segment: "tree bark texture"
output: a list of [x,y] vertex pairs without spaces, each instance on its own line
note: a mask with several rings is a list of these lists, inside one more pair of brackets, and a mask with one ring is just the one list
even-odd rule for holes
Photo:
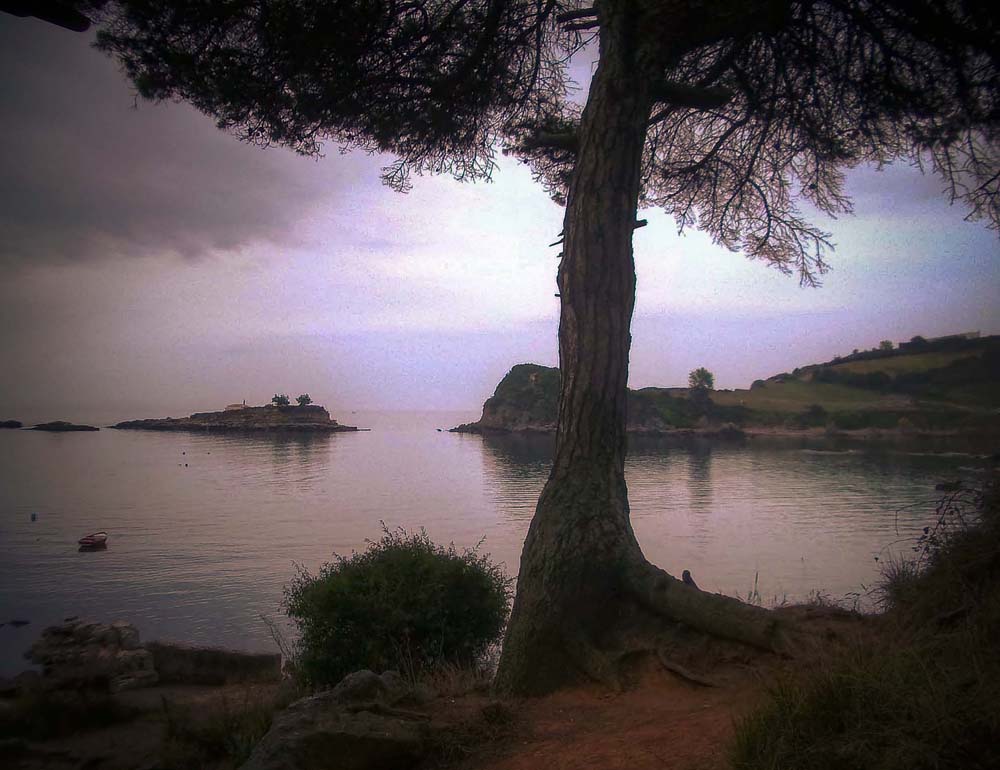
[[640,38],[643,19],[635,0],[608,0],[600,3],[600,56],[579,130],[579,152],[567,200],[564,248],[558,275],[561,303],[559,338],[561,381],[559,418],[553,467],[542,493],[523,548],[516,596],[497,675],[497,686],[508,693],[540,694],[585,678],[616,682],[616,661],[637,646],[656,647],[649,620],[675,623],[767,648],[776,646],[779,631],[766,613],[724,596],[704,593],[647,563],[631,528],[625,478],[627,378],[635,284],[632,238],[639,195],[642,152],[653,99],[656,64],[644,56]]

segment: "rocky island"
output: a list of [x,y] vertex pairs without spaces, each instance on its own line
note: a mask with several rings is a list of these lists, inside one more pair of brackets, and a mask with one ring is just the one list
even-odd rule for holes
[[87,425],[79,425],[64,421],[55,421],[36,425],[29,430],[53,432],[97,431],[100,429],[98,427]]
[[23,427],[23,425],[20,421],[16,420],[5,420],[0,422],[0,429],[19,429]]
[[304,432],[325,433],[358,431],[357,427],[342,425],[332,418],[324,406],[311,405],[271,405],[252,407],[228,408],[224,411],[195,413],[183,418],[144,419],[121,422],[109,427],[117,429],[207,432],[274,432]]

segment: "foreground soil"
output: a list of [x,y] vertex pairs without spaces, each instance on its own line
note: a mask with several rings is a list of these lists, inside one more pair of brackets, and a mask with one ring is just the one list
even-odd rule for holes
[[[707,688],[690,684],[664,671],[649,671],[627,692],[611,692],[600,686],[579,687],[537,699],[503,703],[512,718],[511,724],[491,740],[458,747],[451,761],[429,761],[425,767],[467,770],[653,769],[702,770],[725,767],[724,749],[732,732],[733,720],[755,705],[764,690],[759,671],[749,670],[728,672],[718,687]],[[0,755],[3,766],[28,770],[84,769],[131,770],[175,767],[175,762],[163,757],[166,734],[163,700],[186,709],[216,711],[221,700],[239,704],[249,696],[240,688],[159,687],[133,693],[126,700],[138,712],[129,721],[23,746],[23,751],[9,745]],[[460,719],[479,710],[492,699],[481,693],[438,699],[427,704],[427,710],[445,720]],[[234,766],[232,762],[223,759],[198,766],[224,768]]]
[[460,766],[465,770],[665,770],[712,770],[726,767],[725,750],[732,735],[734,720],[749,711],[763,696],[763,679],[753,669],[729,672],[720,686],[708,688],[688,683],[666,672],[648,672],[633,689],[618,693],[597,687],[581,687],[518,704],[518,716],[523,728],[514,731],[508,743],[498,742]]
[[[783,674],[808,668],[808,656],[792,661],[741,649],[687,659],[683,663],[716,686],[705,687],[669,671],[652,656],[631,663],[628,686],[620,691],[596,684],[570,688],[541,698],[498,700],[482,690],[445,689],[419,707],[436,724],[454,732],[440,756],[429,757],[420,770],[720,770],[727,767],[727,750],[736,722],[763,701],[768,686]],[[275,686],[232,685],[224,687],[171,686],[132,691],[116,696],[131,714],[125,721],[40,742],[0,741],[0,766],[33,770],[126,770],[219,769],[236,767],[243,760],[191,751],[170,737],[168,722],[176,724],[179,716],[189,725],[219,724],[220,714],[231,715],[281,697]],[[858,617],[817,608],[787,608],[822,637],[845,639],[870,625]]]

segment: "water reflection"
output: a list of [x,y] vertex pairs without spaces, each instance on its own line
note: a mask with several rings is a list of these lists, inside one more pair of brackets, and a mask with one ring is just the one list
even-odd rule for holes
[[[677,573],[690,568],[707,589],[746,595],[756,583],[766,600],[803,599],[815,591],[842,598],[874,583],[879,568],[873,557],[886,549],[905,548],[933,516],[933,483],[946,467],[975,461],[967,455],[952,457],[915,454],[899,448],[832,443],[828,449],[812,443],[765,442],[742,445],[663,441],[646,437],[632,439],[626,465],[632,521],[646,557]],[[484,487],[499,512],[513,524],[527,525],[548,472],[553,441],[542,437],[487,436],[468,439],[481,442],[484,459]]]
[[468,436],[470,442],[481,445],[483,460],[483,475],[484,489],[491,499],[493,504],[504,518],[526,529],[535,511],[538,498],[549,475],[554,444],[554,437],[543,435],[506,435]]
[[692,513],[707,513],[712,509],[713,491],[711,478],[712,450],[708,445],[704,447],[692,447],[687,458],[687,485],[689,493],[689,508]]
[[[169,638],[255,649],[273,647],[259,613],[280,617],[282,589],[300,564],[314,571],[334,553],[347,554],[379,535],[381,522],[414,530],[425,527],[433,539],[467,548],[486,536],[485,549],[516,574],[522,542],[548,473],[553,443],[550,436],[473,436],[434,432],[436,427],[466,421],[468,417],[396,417],[381,424],[357,420],[376,429],[369,433],[251,436],[105,431],[78,437],[27,431],[0,434],[0,538],[6,553],[0,564],[0,620],[21,617],[33,620],[28,633],[0,627],[0,672],[20,665],[20,655],[39,628],[69,615],[89,614],[134,620],[146,638]],[[942,456],[887,449],[813,445],[681,446],[651,439],[632,440],[626,467],[634,529],[647,558],[676,573],[689,568],[704,589],[746,594],[758,572],[764,596],[805,597],[813,589],[839,596],[873,580],[877,567],[873,558],[886,544],[916,536],[933,517],[934,482],[973,474],[983,461],[963,455]],[[77,539],[99,529],[109,532],[107,551],[79,554]]]

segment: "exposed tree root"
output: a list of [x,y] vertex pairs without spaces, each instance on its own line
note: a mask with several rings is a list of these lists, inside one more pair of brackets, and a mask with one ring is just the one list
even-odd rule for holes
[[631,568],[627,580],[639,604],[656,615],[713,637],[739,642],[761,650],[786,655],[793,655],[802,640],[802,632],[768,610],[747,604],[735,598],[699,590],[686,570],[687,580],[679,580],[644,559]]
[[705,687],[716,687],[719,685],[715,681],[693,672],[689,669],[670,659],[661,648],[656,651],[658,660],[665,669],[690,682]]
[[[516,633],[508,633],[496,683],[501,690],[521,694],[541,694],[587,679],[617,690],[625,689],[635,673],[634,661],[652,659],[668,671],[689,683],[706,687],[719,686],[710,673],[717,663],[747,658],[750,649],[789,657],[804,654],[824,640],[798,616],[767,610],[733,598],[699,589],[689,572],[680,580],[646,561],[636,545],[609,559],[604,553],[585,562],[588,568],[574,574],[546,575],[545,587],[536,594],[546,598],[523,605]],[[546,553],[542,568],[553,555]]]
[[680,662],[673,653],[697,643],[697,639],[722,640],[769,653],[791,656],[803,649],[803,642],[815,636],[792,621],[772,611],[747,604],[737,599],[700,590],[685,569],[686,579],[678,579],[643,560],[629,574],[631,591],[622,603],[615,623],[590,633],[580,628],[562,630],[561,637],[566,654],[582,675],[618,691],[625,688],[624,664],[627,659],[638,654],[650,654],[666,670],[688,682],[702,687],[718,687],[718,682]]

